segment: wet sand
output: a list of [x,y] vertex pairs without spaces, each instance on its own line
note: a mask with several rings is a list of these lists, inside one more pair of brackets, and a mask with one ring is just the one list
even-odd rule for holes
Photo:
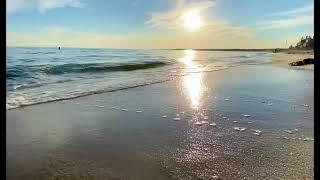
[[192,73],[167,82],[130,89],[89,96],[75,99],[36,105],[7,111],[6,126],[7,135],[6,170],[7,179],[313,179],[313,128],[313,71],[299,70],[266,65],[247,65],[220,71],[201,73]]

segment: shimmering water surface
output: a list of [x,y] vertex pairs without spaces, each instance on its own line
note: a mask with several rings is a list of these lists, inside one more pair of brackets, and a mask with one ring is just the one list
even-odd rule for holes
[[[313,72],[274,67],[268,64],[271,54],[266,52],[223,52],[151,50],[139,51],[133,50],[67,49],[76,52],[87,51],[87,55],[96,51],[115,59],[111,66],[107,57],[99,63],[96,56],[89,66],[87,60],[71,61],[75,53],[57,52],[71,57],[67,62],[48,65],[45,61],[41,66],[41,59],[26,67],[32,69],[24,76],[7,77],[7,87],[13,87],[7,90],[7,106],[15,105],[17,94],[24,97],[22,103],[45,100],[50,95],[38,96],[34,94],[50,91],[57,98],[61,95],[74,95],[77,84],[83,92],[116,90],[120,88],[130,87],[127,89],[60,101],[7,110],[6,174],[8,179],[313,179]],[[13,84],[22,84],[30,80],[30,85],[34,76],[39,86],[22,88],[14,88]],[[9,66],[26,68],[24,64],[12,63]],[[121,56],[128,56],[126,62],[122,62]],[[71,80],[67,82],[56,82],[65,78]],[[150,83],[171,79],[162,83],[150,84]],[[24,49],[10,49],[17,52]],[[45,83],[51,79],[54,83]]]
[[195,51],[188,50],[184,51],[180,50],[137,50],[115,49],[87,49],[65,48],[59,50],[56,48],[7,48],[6,63],[7,67],[6,71],[7,109],[18,107],[20,106],[76,97],[97,93],[139,86],[154,83],[161,82],[189,73],[194,73],[200,71],[212,71],[224,69],[243,64],[258,64],[270,62],[270,53],[266,52],[246,52],[200,51],[194,56]]

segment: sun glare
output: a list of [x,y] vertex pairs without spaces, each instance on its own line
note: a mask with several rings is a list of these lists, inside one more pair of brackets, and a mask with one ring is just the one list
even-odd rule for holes
[[190,10],[184,14],[184,25],[187,30],[191,32],[193,32],[199,29],[203,24],[203,22],[201,20],[200,15],[199,17],[198,11],[194,10]]
[[185,50],[184,53],[184,57],[180,59],[186,66],[186,72],[185,72],[187,75],[183,77],[183,84],[185,88],[186,92],[186,93],[190,99],[191,105],[192,108],[197,109],[199,108],[202,95],[203,91],[203,83],[202,85],[203,74],[201,73],[202,69],[200,68],[196,62],[193,62],[195,57],[195,51],[193,50]]

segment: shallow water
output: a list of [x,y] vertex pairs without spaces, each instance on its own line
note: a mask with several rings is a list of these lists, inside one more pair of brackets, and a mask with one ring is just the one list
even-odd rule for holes
[[[48,179],[54,177],[58,179],[68,178],[83,179],[256,179],[313,179],[313,72],[287,69],[263,65],[236,67],[221,71],[192,73],[164,83],[84,97],[66,101],[43,104],[7,111],[7,144],[6,167],[8,179],[33,179],[37,178]],[[251,129],[261,131],[260,136],[252,134]],[[244,127],[246,131],[236,131],[234,127]],[[199,127],[196,122],[208,121]],[[293,130],[290,135],[283,130]],[[177,118],[179,113],[179,122],[172,119]],[[267,103],[274,103],[270,107]],[[97,105],[105,107],[100,109]],[[215,126],[209,125],[215,122]],[[304,82],[309,82],[307,86]]]
[[258,64],[269,63],[271,54],[268,52],[243,52],[209,51],[155,50],[102,49],[66,48],[59,50],[56,48],[12,48],[7,48],[6,63],[7,67],[6,72],[6,79],[7,109],[9,109],[21,106],[76,97],[109,91],[146,85],[173,79],[179,76],[191,73],[222,70],[228,68],[245,64]]

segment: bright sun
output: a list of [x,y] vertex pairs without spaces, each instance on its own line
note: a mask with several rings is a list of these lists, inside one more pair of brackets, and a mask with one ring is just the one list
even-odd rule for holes
[[184,14],[184,25],[187,30],[191,32],[193,32],[199,29],[203,24],[200,17],[198,13],[198,11],[194,10],[190,10]]

